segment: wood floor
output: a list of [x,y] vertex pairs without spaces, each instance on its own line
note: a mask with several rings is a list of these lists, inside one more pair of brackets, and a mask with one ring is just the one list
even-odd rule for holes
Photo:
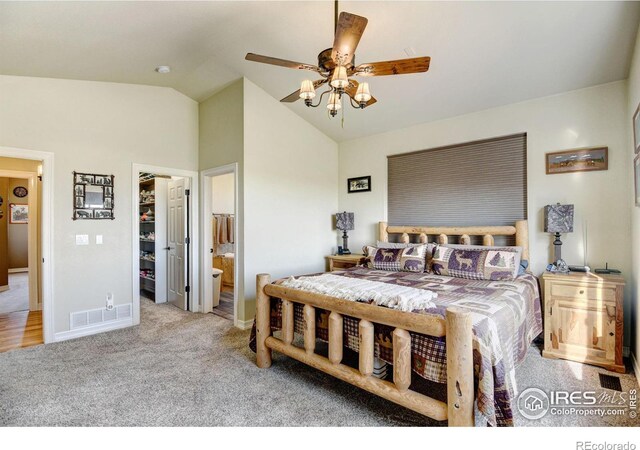
[[0,352],[5,352],[12,349],[28,347],[41,344],[43,343],[42,322],[42,311],[21,311],[10,313],[0,314]]

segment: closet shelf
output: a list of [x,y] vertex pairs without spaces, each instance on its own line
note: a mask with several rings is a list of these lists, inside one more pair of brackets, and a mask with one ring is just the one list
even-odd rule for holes
[[142,203],[139,203],[139,206],[151,206],[155,205],[155,202],[146,202]]
[[145,242],[153,242],[151,243],[155,242],[155,240],[140,238],[140,241]]
[[140,278],[151,282],[155,282],[155,280],[156,279],[147,277],[143,276],[140,276]]

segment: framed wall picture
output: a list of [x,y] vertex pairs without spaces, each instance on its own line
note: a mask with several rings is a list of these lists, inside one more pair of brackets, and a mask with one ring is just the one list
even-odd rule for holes
[[546,153],[545,157],[546,161],[546,174],[556,174],[577,172],[608,170],[608,147],[592,147],[590,148],[583,148],[556,152]]
[[360,177],[348,178],[348,193],[365,192],[371,191],[371,176],[364,176]]
[[633,119],[634,146],[635,152],[636,154],[640,152],[640,104],[639,104],[634,114]]
[[634,157],[634,187],[635,205],[640,207],[640,153]]
[[73,172],[74,181],[73,192],[73,220],[102,219],[114,220],[114,193],[113,189],[114,181],[114,175],[92,174]]
[[29,209],[27,204],[15,204],[10,204],[10,209],[9,224],[28,224],[28,213]]

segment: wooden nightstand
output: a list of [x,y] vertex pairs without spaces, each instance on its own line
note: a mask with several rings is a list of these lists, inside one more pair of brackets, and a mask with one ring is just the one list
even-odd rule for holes
[[361,263],[364,258],[364,254],[352,254],[350,255],[334,255],[326,256],[329,266],[329,272],[353,267]]
[[623,324],[623,291],[625,283],[622,276],[572,272],[567,274],[547,273],[543,274],[542,279],[544,294],[544,357],[566,359],[600,366],[613,371],[624,373],[625,369],[622,358]]

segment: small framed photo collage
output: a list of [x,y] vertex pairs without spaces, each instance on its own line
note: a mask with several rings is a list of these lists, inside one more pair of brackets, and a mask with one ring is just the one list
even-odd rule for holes
[[110,175],[92,174],[73,172],[74,181],[73,186],[73,220],[91,220],[114,219],[114,176]]

